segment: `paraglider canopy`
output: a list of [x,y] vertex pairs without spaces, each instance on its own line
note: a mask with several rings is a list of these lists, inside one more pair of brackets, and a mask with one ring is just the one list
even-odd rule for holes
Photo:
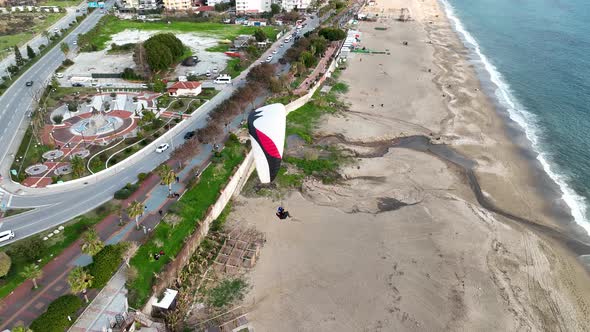
[[250,113],[248,119],[248,127],[258,175],[261,183],[268,183],[274,180],[279,171],[282,158],[285,138],[286,118],[286,110],[284,105],[277,103],[258,108]]

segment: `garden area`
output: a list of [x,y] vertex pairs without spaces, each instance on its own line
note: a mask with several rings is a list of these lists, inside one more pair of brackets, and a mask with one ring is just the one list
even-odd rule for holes
[[[39,271],[46,264],[77,240],[83,232],[91,228],[107,216],[119,210],[119,205],[114,203],[107,203],[99,207],[64,224],[57,229],[59,232],[55,233],[55,230],[47,231],[2,248],[2,253],[6,253],[10,261],[6,274],[0,278],[0,298],[3,298],[9,294],[17,287],[32,275],[30,270]],[[36,279],[41,277],[39,274]]]

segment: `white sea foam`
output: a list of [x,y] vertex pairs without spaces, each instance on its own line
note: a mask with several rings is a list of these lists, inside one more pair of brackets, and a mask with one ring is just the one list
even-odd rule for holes
[[489,75],[491,81],[496,87],[495,94],[499,103],[507,109],[510,118],[522,128],[534,151],[538,154],[537,158],[544,170],[553,181],[560,187],[562,194],[562,198],[568,206],[575,221],[590,234],[590,224],[587,218],[586,209],[587,209],[586,198],[577,194],[567,183],[568,179],[565,175],[559,173],[556,166],[550,163],[549,158],[540,145],[540,131],[535,115],[527,111],[525,107],[519,103],[512,93],[510,88],[496,68],[481,51],[479,45],[476,40],[464,27],[462,23],[455,14],[454,9],[446,0],[440,0],[444,7],[447,16],[451,22],[454,28],[460,35],[468,48],[473,51]]

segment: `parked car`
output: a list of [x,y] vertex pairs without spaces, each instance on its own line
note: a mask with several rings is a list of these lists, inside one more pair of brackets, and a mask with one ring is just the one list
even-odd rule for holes
[[13,231],[12,230],[8,230],[6,231],[0,232],[0,242],[8,241],[9,240],[15,237],[15,235]]
[[64,74],[62,73],[57,73],[56,72],[55,77],[59,78],[63,78],[64,76]]
[[32,81],[27,81],[26,84],[26,86],[30,87],[31,86],[32,86],[34,82],[31,80]]
[[73,82],[72,87],[83,87],[83,84],[79,83],[74,83]]
[[278,52],[276,49],[272,51],[272,54],[277,54]]
[[194,137],[195,135],[195,131],[189,131],[185,133],[184,138],[186,140],[188,140]]
[[266,62],[268,63],[271,62],[271,61],[273,57],[274,56],[270,55],[266,58]]
[[155,152],[156,151],[157,153],[161,153],[165,151],[170,147],[168,143],[165,143],[160,145],[156,148]]
[[73,45],[77,45],[77,41],[74,40],[72,43]]

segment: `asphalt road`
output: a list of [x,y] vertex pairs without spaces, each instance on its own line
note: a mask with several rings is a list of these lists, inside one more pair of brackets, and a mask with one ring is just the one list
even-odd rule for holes
[[[4,245],[57,226],[112,199],[114,192],[129,182],[135,182],[139,172],[149,172],[168,159],[173,148],[161,153],[152,152],[137,158],[131,166],[114,165],[116,174],[105,179],[69,185],[67,183],[58,188],[26,188],[10,180],[9,171],[13,158],[28,125],[27,111],[34,107],[34,97],[42,93],[44,86],[42,82],[49,81],[55,70],[65,57],[57,46],[15,82],[11,87],[0,99],[0,146],[9,148],[0,150],[0,173],[3,178],[0,191],[0,202],[7,207],[16,209],[21,208],[35,208],[30,211],[0,220],[0,231],[12,229],[16,236],[13,240],[1,243]],[[190,124],[187,131],[203,127],[206,123],[208,113],[245,83],[245,79],[248,69],[235,79],[232,85],[227,85],[224,89],[189,118]],[[98,10],[93,13],[65,40],[73,48],[74,35],[88,31],[97,23],[101,15]],[[280,40],[260,58],[265,59],[275,48],[278,52],[273,57],[272,63],[276,62],[292,44],[292,41],[279,48]],[[184,131],[177,135],[168,139],[168,143],[174,148],[184,142]],[[317,17],[312,20],[307,19],[307,26],[303,28],[301,34],[313,29],[320,23]],[[33,87],[26,87],[25,82],[35,80]],[[112,6],[113,2],[109,0],[107,7]]]

